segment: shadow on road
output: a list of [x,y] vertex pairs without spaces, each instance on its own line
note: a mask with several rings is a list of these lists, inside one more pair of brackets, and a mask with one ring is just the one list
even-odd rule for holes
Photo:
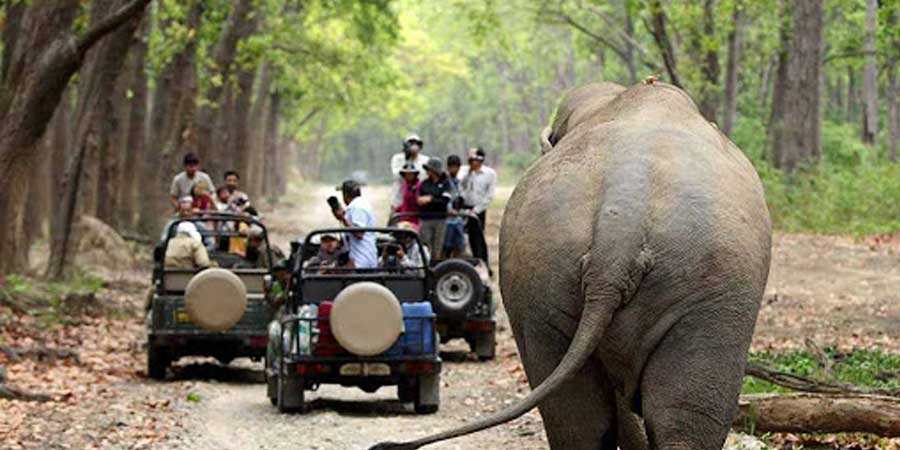
[[172,367],[173,376],[167,380],[172,381],[197,380],[213,380],[221,382],[244,384],[264,383],[265,379],[263,370],[243,367],[239,367],[225,366],[213,363],[205,362]]
[[374,399],[369,401],[363,400],[345,400],[326,398],[318,398],[311,401],[307,404],[307,413],[314,413],[317,411],[332,411],[345,416],[394,416],[415,415],[413,410],[411,404],[403,403],[398,400]]

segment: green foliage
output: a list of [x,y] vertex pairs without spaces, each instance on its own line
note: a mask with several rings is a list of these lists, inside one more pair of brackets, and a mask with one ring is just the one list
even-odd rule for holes
[[186,399],[188,402],[197,403],[201,401],[201,396],[198,394],[194,392],[190,392],[186,394]]
[[[839,353],[833,348],[825,348],[825,352],[834,362],[832,370],[832,380],[860,386],[894,388],[900,387],[900,379],[886,375],[900,373],[900,355],[886,353],[880,350],[855,349],[848,353]],[[822,367],[812,354],[807,351],[792,351],[784,353],[751,353],[748,361],[779,371],[814,379],[825,379]],[[743,381],[742,393],[746,394],[776,392],[787,392],[787,390],[762,380],[747,376]]]

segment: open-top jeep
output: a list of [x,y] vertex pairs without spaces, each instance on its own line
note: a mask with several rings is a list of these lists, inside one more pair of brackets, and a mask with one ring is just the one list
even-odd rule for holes
[[[415,232],[398,228],[345,228],[318,230],[307,236],[304,242],[295,244],[291,259],[292,274],[284,315],[271,324],[266,367],[268,396],[281,412],[303,412],[305,407],[304,393],[324,383],[358,387],[367,392],[374,392],[384,386],[397,385],[399,400],[413,403],[415,412],[422,414],[436,412],[439,406],[440,373],[442,365],[437,348],[436,320],[431,307],[431,271],[426,265],[391,258],[392,248],[414,241],[418,246],[418,261],[428,261]],[[333,240],[337,236],[360,232],[375,233],[381,263],[377,269],[344,269],[341,264],[326,264],[321,257],[320,238],[327,235]]]
[[[273,282],[273,257],[265,226],[254,218],[234,214],[214,213],[170,222],[161,242],[154,250],[154,266],[152,278],[152,293],[146,318],[148,340],[147,361],[147,373],[153,379],[163,379],[170,363],[183,356],[213,356],[225,365],[236,357],[249,357],[257,359],[264,357],[268,338],[267,327],[275,312],[271,290]],[[167,267],[165,254],[170,240],[174,238],[177,227],[182,222],[192,222],[199,232],[214,267],[199,270]],[[261,230],[263,243],[255,261],[249,260],[237,252],[229,252],[230,247],[246,245],[250,229]]]
[[[497,305],[493,295],[489,268],[486,262],[477,258],[440,258],[440,250],[430,249],[431,253],[430,267],[432,274],[432,301],[437,318],[437,327],[442,343],[461,338],[467,342],[470,348],[482,361],[495,358],[496,324],[495,316]],[[394,213],[387,224],[392,227],[406,219],[418,217],[418,213]],[[476,233],[482,233],[476,216],[464,218]]]

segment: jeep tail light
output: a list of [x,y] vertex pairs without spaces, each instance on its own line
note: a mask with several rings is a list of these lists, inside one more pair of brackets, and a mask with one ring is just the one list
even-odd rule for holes
[[433,373],[435,369],[434,364],[430,362],[408,362],[404,365],[407,374],[422,374]]
[[298,364],[296,367],[296,372],[298,375],[315,374],[324,374],[330,372],[330,367],[326,364],[317,364]]

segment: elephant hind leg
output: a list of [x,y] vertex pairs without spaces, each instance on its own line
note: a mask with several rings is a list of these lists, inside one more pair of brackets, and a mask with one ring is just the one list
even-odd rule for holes
[[712,316],[687,317],[671,328],[647,361],[641,380],[642,414],[644,418],[650,448],[656,450],[720,450],[727,436],[735,411],[742,382],[745,360],[752,332],[752,324],[715,322]]
[[[578,373],[542,402],[539,407],[551,450],[617,450],[615,415],[615,398],[612,390],[608,388],[602,368],[597,362],[589,361]],[[517,327],[516,338],[530,384],[536,386],[543,382],[560,362],[569,347],[571,340],[564,318],[552,313],[539,319],[534,318]],[[575,321],[570,328],[574,334]]]

